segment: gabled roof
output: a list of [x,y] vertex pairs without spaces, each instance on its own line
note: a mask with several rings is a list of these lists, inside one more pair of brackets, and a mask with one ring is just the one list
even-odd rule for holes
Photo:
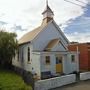
[[32,41],[44,28],[47,24],[47,23],[43,21],[42,25],[38,27],[32,31],[29,32],[22,37],[21,38],[18,43],[21,44],[22,44]]
[[45,50],[48,50],[53,48],[59,41],[59,39],[55,39],[51,40],[45,48]]
[[21,44],[26,43],[34,39],[35,36],[40,32],[41,28],[39,27],[35,29],[34,30],[29,32],[22,37],[19,41],[18,43]]
[[59,38],[57,38],[52,40],[47,44],[47,45],[44,50],[47,51],[51,51],[51,50],[55,45],[60,44],[62,45],[65,50],[68,50],[66,46],[64,45],[62,41],[61,42]]
[[27,43],[31,41],[35,38],[36,38],[36,37],[40,32],[44,30],[44,29],[48,24],[53,23],[59,32],[60,34],[61,32],[62,37],[65,38],[65,39],[68,43],[68,39],[66,37],[57,25],[54,20],[52,20],[47,23],[46,20],[43,20],[42,24],[40,24],[42,25],[38,27],[32,31],[31,31],[26,34],[20,39],[18,43],[21,44]]

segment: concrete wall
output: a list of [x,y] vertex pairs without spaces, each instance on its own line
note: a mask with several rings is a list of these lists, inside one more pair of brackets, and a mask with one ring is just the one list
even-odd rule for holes
[[46,90],[58,87],[69,84],[76,82],[76,75],[72,74],[71,75],[67,75],[59,77],[49,79],[43,80],[42,80],[35,82],[35,90]]
[[90,72],[83,72],[85,73],[80,73],[80,80],[86,80],[90,79]]

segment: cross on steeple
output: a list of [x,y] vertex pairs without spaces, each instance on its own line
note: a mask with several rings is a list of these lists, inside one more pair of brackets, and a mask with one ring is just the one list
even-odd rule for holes
[[48,0],[46,0],[46,4],[48,7]]

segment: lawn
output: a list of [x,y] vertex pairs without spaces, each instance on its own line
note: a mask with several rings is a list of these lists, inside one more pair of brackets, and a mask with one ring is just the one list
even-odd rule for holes
[[0,90],[32,90],[31,87],[25,84],[21,77],[13,72],[10,71],[0,70]]

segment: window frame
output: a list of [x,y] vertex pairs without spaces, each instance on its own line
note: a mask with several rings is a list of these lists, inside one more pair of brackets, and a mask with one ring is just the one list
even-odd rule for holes
[[30,61],[30,47],[28,47],[27,52],[27,59],[29,63]]
[[71,62],[74,63],[75,61],[75,55],[71,55]]
[[17,53],[17,58],[19,62],[20,57],[20,53],[18,48]]
[[21,53],[21,61],[24,62],[24,51],[23,53],[24,48],[22,48]]
[[50,65],[51,61],[50,63],[50,56],[45,56],[45,63],[46,65]]
[[63,57],[61,56],[56,56],[56,64],[61,64],[62,62]]

